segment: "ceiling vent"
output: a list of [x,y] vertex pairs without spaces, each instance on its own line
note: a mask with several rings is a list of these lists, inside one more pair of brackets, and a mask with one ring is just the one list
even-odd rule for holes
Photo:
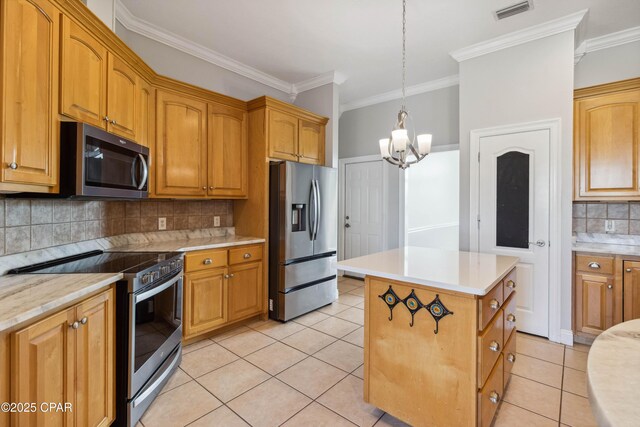
[[532,9],[532,3],[530,0],[526,0],[501,9],[495,11],[495,15],[498,20],[504,19],[511,16],[525,12]]

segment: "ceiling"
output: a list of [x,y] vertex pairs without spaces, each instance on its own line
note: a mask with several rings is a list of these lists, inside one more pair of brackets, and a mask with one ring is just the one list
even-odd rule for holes
[[[402,2],[397,0],[155,0],[120,0],[134,16],[286,82],[298,83],[335,70],[348,79],[340,86],[340,100],[342,104],[400,88],[401,82],[401,20]],[[456,74],[459,65],[449,56],[450,52],[501,35],[589,8],[585,38],[592,38],[640,25],[640,0],[534,0],[534,10],[499,21],[495,20],[492,11],[517,2],[517,0],[407,0],[407,86],[414,85]]]

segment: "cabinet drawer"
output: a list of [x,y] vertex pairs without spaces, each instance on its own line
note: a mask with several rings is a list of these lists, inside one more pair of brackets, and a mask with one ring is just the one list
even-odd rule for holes
[[503,342],[507,342],[513,331],[516,327],[516,322],[517,320],[516,315],[517,305],[516,300],[517,296],[514,292],[510,298],[505,304],[503,308],[504,324],[504,335]]
[[503,352],[504,374],[504,383],[505,387],[509,380],[513,366],[516,360],[516,333],[513,333],[505,344]]
[[503,282],[501,282],[493,288],[489,293],[478,300],[478,308],[479,318],[478,323],[480,331],[484,330],[488,323],[499,310],[501,307],[504,300],[503,293]]
[[258,261],[262,259],[262,245],[256,245],[252,246],[248,246],[231,249],[229,251],[229,265],[241,264],[241,263]]
[[503,361],[501,354],[485,385],[478,393],[478,426],[490,426],[495,415],[496,411],[503,396],[504,387],[503,376]]
[[496,361],[500,355],[503,347],[503,310],[500,311],[493,321],[478,338],[478,384],[480,388],[487,379],[494,366]]
[[207,251],[201,251],[185,254],[185,271],[187,272],[196,271],[213,268],[225,267],[227,263],[227,250],[211,250]]
[[614,257],[583,254],[576,254],[576,270],[579,271],[604,274],[613,274]]
[[517,285],[517,268],[514,268],[505,278],[503,282],[504,284],[504,301],[507,301],[512,292],[516,291]]

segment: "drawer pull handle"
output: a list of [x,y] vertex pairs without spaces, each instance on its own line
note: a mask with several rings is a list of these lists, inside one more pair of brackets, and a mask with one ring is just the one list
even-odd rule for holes
[[507,281],[507,285],[506,283],[507,288],[514,289],[516,288],[516,283],[512,280]]
[[244,259],[248,259],[251,258],[252,255],[250,253],[246,253],[243,255]]
[[489,346],[489,349],[494,352],[496,352],[500,351],[500,345],[498,342],[494,341],[492,341]]
[[515,323],[516,319],[515,315],[510,313],[510,314],[507,315],[506,320],[511,323]]
[[493,404],[497,404],[498,403],[500,399],[500,395],[496,391],[492,391],[489,395],[489,399]]
[[594,269],[600,269],[601,267],[599,263],[597,262],[590,262],[588,265],[589,268]]
[[73,329],[76,330],[78,329],[80,325],[79,322],[76,321],[74,322],[69,326]]
[[205,265],[209,265],[212,264],[212,260],[211,258],[207,258],[203,260],[203,264]]
[[516,359],[516,357],[513,353],[509,353],[507,357],[507,361],[511,363],[514,363]]
[[496,310],[500,307],[500,303],[499,301],[495,299],[491,299],[489,303],[489,307],[494,310]]

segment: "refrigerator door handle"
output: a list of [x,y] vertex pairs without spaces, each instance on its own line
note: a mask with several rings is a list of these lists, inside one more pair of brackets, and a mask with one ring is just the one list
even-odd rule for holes
[[316,223],[315,225],[316,213],[316,209],[315,199],[316,195],[315,188],[315,180],[311,180],[311,186],[309,196],[309,230],[310,240],[314,241],[315,237],[315,231]]
[[316,216],[315,225],[314,240],[316,240],[318,233],[320,225],[321,207],[321,202],[319,182],[318,180],[315,180],[316,200],[316,207],[315,205]]

